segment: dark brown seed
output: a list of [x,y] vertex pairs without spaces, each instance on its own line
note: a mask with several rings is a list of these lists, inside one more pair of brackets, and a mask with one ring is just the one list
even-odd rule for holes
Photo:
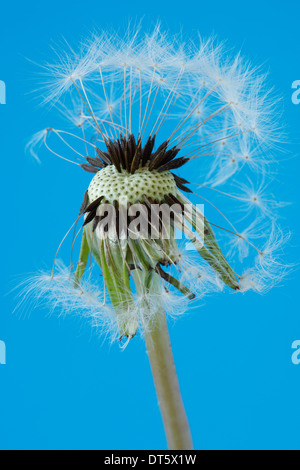
[[116,146],[119,157],[120,163],[121,161],[121,165],[124,169],[126,168],[125,157],[123,149],[119,140],[119,138],[116,143]]
[[111,141],[110,141],[106,143],[110,158],[112,162],[117,169],[120,174],[121,172],[121,165],[117,150],[115,147],[113,142]]
[[106,165],[107,164],[105,164],[98,158],[86,157],[86,159],[90,165],[103,169]]
[[128,152],[128,141],[122,136],[120,137],[121,143],[121,144],[123,151],[125,163],[125,167],[129,172],[130,170],[130,166]]
[[95,208],[95,210],[89,213],[86,218],[83,224],[83,228],[85,226],[93,220],[96,216],[97,208]]
[[193,193],[193,191],[189,188],[184,185],[178,181],[176,181],[176,183],[177,187],[181,190],[189,193]]
[[127,149],[126,145],[127,147],[127,142],[126,138],[122,135],[120,137],[120,142],[124,153],[125,151],[126,147]]
[[175,203],[174,202],[171,198],[170,195],[165,195],[165,196],[164,198],[166,203],[171,206]]
[[180,202],[177,198],[177,197],[170,193],[169,194],[168,196],[167,196],[171,203],[171,205],[176,204],[176,205],[180,205],[181,208],[184,209],[184,204]]
[[104,197],[105,196],[101,196],[94,201],[86,208],[84,213],[86,213],[94,211],[96,209],[97,209]]
[[153,199],[149,197],[144,194],[143,197],[144,201],[149,208],[151,209],[151,205],[155,203],[154,202]]
[[180,148],[173,147],[173,148],[168,150],[165,154],[162,161],[162,164],[166,164],[172,160],[176,157],[180,150]]
[[181,149],[176,149],[175,147],[171,149],[170,149],[164,153],[163,152],[159,155],[155,157],[155,158],[151,163],[149,167],[150,170],[157,169],[161,166],[165,165],[175,158],[178,153]]
[[101,151],[99,148],[96,148],[96,151],[99,157],[102,161],[108,165],[110,165],[112,164],[109,154],[106,152]]
[[150,158],[155,144],[155,137],[149,137],[149,138],[144,147],[142,150],[142,164],[144,167]]
[[173,160],[170,162],[160,167],[159,168],[158,170],[159,172],[166,171],[179,168],[180,167],[187,163],[189,160],[189,158],[180,157],[180,158]]
[[163,151],[166,151],[168,145],[168,141],[164,141],[153,154],[152,157],[154,158]]
[[153,159],[153,156],[149,165],[149,170],[151,171],[159,167],[163,159],[163,158],[165,154],[163,149],[159,154],[157,154]]
[[133,157],[131,165],[131,169],[130,170],[131,174],[134,174],[135,172],[139,167],[142,156],[141,154],[141,150],[138,146],[135,151],[134,157]]
[[176,183],[179,182],[177,183],[186,184],[190,184],[188,180],[187,182],[187,180],[183,178],[178,176],[178,175],[172,173],[172,174],[174,178]]
[[164,143],[160,145],[156,152],[152,154],[151,160],[149,166],[149,170],[151,171],[158,166],[161,162],[166,151],[168,143],[166,140]]
[[86,164],[82,164],[80,165],[83,170],[89,173],[96,173],[100,170],[99,169],[94,167],[94,166]]
[[135,138],[133,134],[130,134],[128,138],[128,147],[129,151],[133,156],[135,153],[136,147],[136,143]]
[[81,207],[80,206],[79,217],[80,217],[84,214],[87,207],[89,203],[88,191],[86,191],[84,195],[84,197]]
[[183,208],[184,206],[184,204],[180,202],[178,198],[174,195],[171,193],[169,193],[169,197],[175,202],[173,203],[180,204]]
[[128,171],[131,171],[131,167],[133,158],[135,153],[136,145],[135,139],[133,135],[131,134],[130,134],[127,140],[127,144],[126,146],[127,152],[126,157],[127,155],[127,161],[126,159],[127,167]]

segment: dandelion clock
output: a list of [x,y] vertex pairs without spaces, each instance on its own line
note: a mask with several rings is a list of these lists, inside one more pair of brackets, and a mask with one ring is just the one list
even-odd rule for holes
[[[44,65],[49,78],[43,91],[44,103],[69,121],[64,129],[56,128],[54,123],[33,136],[27,147],[34,157],[41,161],[41,147],[63,163],[77,166],[79,172],[86,172],[91,176],[80,206],[74,213],[73,227],[57,227],[59,246],[51,273],[40,272],[24,283],[21,299],[33,296],[40,302],[46,301],[49,308],[82,315],[125,348],[140,335],[146,344],[169,448],[185,450],[194,448],[181,396],[168,334],[167,315],[176,317],[192,310],[205,295],[216,293],[242,295],[251,290],[261,294],[282,280],[288,268],[280,262],[280,251],[287,237],[279,228],[276,214],[281,205],[268,194],[268,185],[280,132],[276,126],[276,106],[265,76],[238,55],[233,57],[213,40],[181,41],[164,33],[158,26],[148,34],[138,30],[119,37],[117,33],[101,33],[80,44],[79,52],[59,54],[57,63]],[[71,263],[62,262],[58,256],[62,243],[69,243]]]

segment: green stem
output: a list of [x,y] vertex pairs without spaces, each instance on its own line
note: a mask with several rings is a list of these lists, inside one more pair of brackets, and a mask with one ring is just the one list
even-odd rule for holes
[[148,355],[151,367],[160,408],[163,420],[169,448],[171,450],[193,450],[191,434],[181,395],[173,356],[170,341],[166,318],[165,314],[158,314],[150,331],[145,331],[145,337]]
[[80,252],[79,259],[76,271],[74,277],[74,287],[79,287],[82,277],[86,268],[87,263],[90,250],[89,247],[85,230],[83,230],[83,234],[82,239]]

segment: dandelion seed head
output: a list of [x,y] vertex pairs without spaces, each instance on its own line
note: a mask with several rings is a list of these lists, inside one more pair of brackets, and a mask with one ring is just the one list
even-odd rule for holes
[[[275,160],[274,155],[281,138],[280,126],[276,122],[278,102],[268,84],[268,77],[258,68],[253,66],[238,53],[234,55],[213,39],[182,42],[181,38],[169,36],[158,24],[151,32],[144,33],[138,24],[123,34],[102,32],[87,39],[74,51],[69,45],[67,52],[58,53],[57,63],[44,65],[44,70],[49,76],[44,89],[45,102],[50,103],[74,125],[75,131],[50,128],[34,135],[27,147],[36,160],[43,144],[52,155],[76,165],[90,174],[91,178],[77,219],[62,241],[75,228],[71,251],[71,271],[58,263],[54,276],[49,278],[43,273],[33,277],[22,292],[24,299],[33,294],[38,304],[47,300],[52,308],[67,313],[77,312],[89,319],[94,327],[109,331],[112,338],[123,338],[122,348],[140,330],[150,329],[162,311],[173,317],[184,314],[195,301],[213,292],[221,292],[227,287],[237,292],[252,290],[263,292],[280,282],[290,269],[277,256],[287,238],[279,228],[277,211],[285,205],[269,191]],[[132,237],[139,230],[104,227],[104,207],[108,203],[115,209],[118,221],[123,218],[132,223],[132,204],[141,203],[146,227],[137,238]],[[153,232],[152,208],[158,202],[173,210],[167,238],[163,236],[165,225],[162,214],[158,211],[154,237]],[[81,238],[79,262],[74,269],[73,257],[74,245]],[[194,205],[195,197],[205,202],[205,214]],[[101,282],[94,283],[93,265],[101,272]],[[220,203],[210,200],[204,191],[210,191]],[[238,275],[237,259],[243,266],[244,274]],[[178,243],[179,233],[185,237],[183,247]],[[223,253],[225,248],[233,262],[233,267]],[[82,216],[84,225],[76,231],[77,225]],[[190,168],[182,175],[181,168]],[[233,213],[239,220],[230,220]],[[185,204],[192,208],[185,212]]]
[[124,169],[120,174],[115,167],[111,165],[105,168],[100,172],[95,175],[90,184],[88,191],[90,203],[94,201],[101,196],[105,195],[106,201],[112,204],[115,200],[119,200],[124,197],[128,203],[134,204],[143,200],[143,196],[146,192],[148,196],[159,202],[163,201],[166,194],[171,193],[177,194],[177,187],[173,175],[169,172],[164,172],[152,171],[142,168],[137,169],[134,175]]

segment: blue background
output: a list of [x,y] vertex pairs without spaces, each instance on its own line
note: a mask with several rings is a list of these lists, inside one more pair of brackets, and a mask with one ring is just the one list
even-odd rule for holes
[[[60,237],[73,220],[89,177],[71,166],[45,156],[41,167],[23,154],[26,140],[36,131],[51,125],[46,109],[38,107],[30,92],[36,87],[36,69],[26,58],[38,63],[46,60],[49,48],[63,36],[74,43],[97,27],[126,26],[128,19],[144,18],[143,28],[159,19],[174,33],[181,29],[187,36],[198,29],[204,37],[214,32],[220,40],[228,39],[229,45],[239,49],[256,64],[264,63],[271,73],[272,81],[283,98],[285,111],[283,120],[289,133],[288,155],[280,168],[280,179],[284,184],[284,198],[294,203],[285,210],[283,225],[289,225],[294,235],[286,254],[290,261],[299,262],[299,151],[300,107],[291,103],[291,83],[300,78],[299,1],[227,0],[203,1],[153,0],[149,2],[116,0],[112,2],[54,0],[45,3],[31,0],[24,2],[1,2],[0,77],[7,84],[7,105],[0,107],[1,196],[2,204],[1,257],[1,294],[0,337],[7,344],[7,366],[0,366],[0,449],[164,449],[166,444],[144,345],[139,338],[122,353],[117,344],[111,346],[96,335],[88,325],[75,318],[59,319],[43,310],[35,310],[29,315],[13,314],[15,298],[7,293],[25,273],[50,266]],[[300,449],[300,366],[292,365],[292,341],[300,339],[299,272],[295,272],[282,286],[263,296],[218,295],[208,299],[203,307],[171,325],[171,336],[183,395],[197,449]]]

